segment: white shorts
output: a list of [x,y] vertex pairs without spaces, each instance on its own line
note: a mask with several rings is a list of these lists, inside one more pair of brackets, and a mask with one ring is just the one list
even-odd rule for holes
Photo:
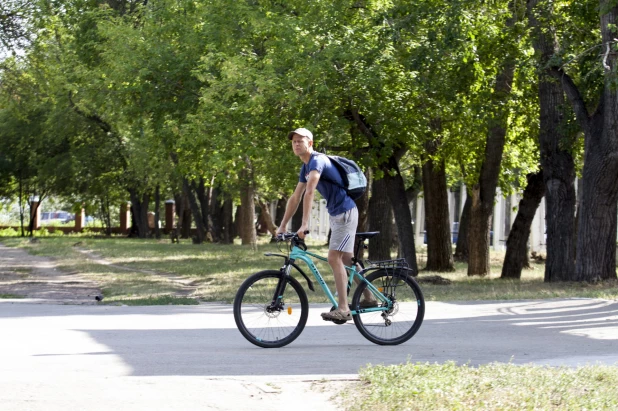
[[354,249],[355,237],[358,221],[358,211],[356,207],[336,216],[330,216],[329,221],[330,221],[331,235],[329,245],[329,250],[341,251],[347,253],[353,253]]

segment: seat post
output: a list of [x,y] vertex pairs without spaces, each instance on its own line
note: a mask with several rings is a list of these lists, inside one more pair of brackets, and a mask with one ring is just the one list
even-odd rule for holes
[[365,239],[362,237],[358,237],[358,241],[354,255],[352,258],[352,263],[355,263],[353,264],[359,263],[358,257],[361,249],[364,245],[364,243]]

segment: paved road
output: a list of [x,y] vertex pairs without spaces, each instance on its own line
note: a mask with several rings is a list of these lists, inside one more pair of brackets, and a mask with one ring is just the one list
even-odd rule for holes
[[321,379],[343,380],[356,378],[359,368],[367,364],[394,364],[408,361],[439,362],[454,360],[460,363],[482,364],[496,361],[571,366],[589,363],[618,364],[618,301],[568,299],[564,300],[488,303],[428,303],[425,322],[416,336],[405,344],[393,347],[376,346],[364,339],[352,324],[340,326],[323,322],[318,315],[325,307],[313,306],[307,328],[295,342],[281,349],[262,349],[249,344],[235,328],[231,306],[220,305],[136,307],[29,304],[28,300],[0,301],[0,410],[23,410],[112,409],[116,410],[199,409],[235,410],[262,407],[289,410],[292,404],[302,404],[309,408],[338,409],[329,399],[333,392],[321,392]]

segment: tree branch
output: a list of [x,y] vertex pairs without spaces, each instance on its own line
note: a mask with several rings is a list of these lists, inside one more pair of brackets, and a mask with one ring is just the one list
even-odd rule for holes
[[73,101],[72,96],[72,92],[69,91],[68,96],[69,103],[75,112],[85,118],[97,124],[104,132],[109,133],[113,132],[111,126],[97,115],[93,114],[88,114],[81,110]]
[[555,78],[561,82],[562,87],[574,110],[577,120],[587,135],[590,128],[590,117],[584,101],[577,87],[569,75],[565,73],[562,69],[550,68],[549,73]]

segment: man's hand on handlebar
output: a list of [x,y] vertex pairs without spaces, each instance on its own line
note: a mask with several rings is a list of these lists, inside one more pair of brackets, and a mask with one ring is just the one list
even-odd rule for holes
[[[302,240],[300,237],[298,232],[280,232],[282,233],[277,233],[276,237],[278,241],[284,241],[297,237]],[[310,233],[309,232],[308,230],[304,232],[305,235]]]
[[303,224],[299,229],[297,232],[297,234],[299,238],[304,240],[305,237],[309,232],[307,224]]
[[276,233],[276,237],[280,237],[281,235],[285,233],[285,227],[282,225],[281,225],[277,228]]

